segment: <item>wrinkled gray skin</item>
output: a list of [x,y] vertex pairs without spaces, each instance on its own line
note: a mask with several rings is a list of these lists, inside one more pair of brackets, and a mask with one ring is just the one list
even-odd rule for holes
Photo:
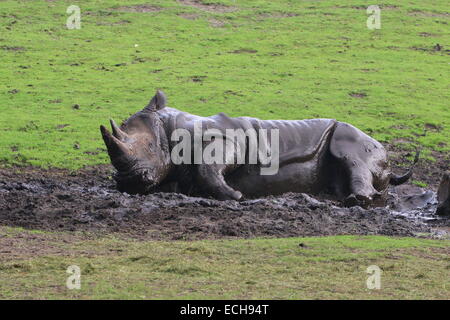
[[[383,205],[388,185],[405,183],[412,174],[412,167],[405,176],[398,177],[389,172],[386,152],[381,144],[353,126],[331,119],[291,120],[263,120],[247,117],[231,118],[222,113],[209,117],[202,117],[166,107],[166,97],[160,90],[155,95],[144,109],[127,119],[120,128],[111,119],[112,135],[104,126],[100,127],[102,135],[112,162],[117,171],[115,178],[119,190],[131,193],[148,193],[158,189],[181,192],[189,194],[197,193],[212,196],[221,200],[248,198],[294,192],[315,194],[323,192],[333,194],[344,201],[347,206],[359,205],[365,207]],[[178,141],[170,141],[172,131],[180,127],[190,131],[192,138],[194,121],[201,121],[204,129],[216,128],[225,134],[225,129],[279,129],[280,145],[280,162],[278,174],[272,175],[260,175],[260,164],[225,165],[189,164],[174,165],[169,154]]]
[[438,207],[436,213],[439,215],[450,215],[450,173],[445,173],[439,187],[438,192]]

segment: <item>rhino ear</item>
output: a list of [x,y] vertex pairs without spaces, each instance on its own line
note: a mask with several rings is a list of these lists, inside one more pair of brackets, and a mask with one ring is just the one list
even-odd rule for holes
[[167,100],[165,95],[162,91],[158,90],[157,90],[156,94],[153,97],[148,104],[144,109],[144,111],[154,112],[162,109],[166,106],[166,102]]

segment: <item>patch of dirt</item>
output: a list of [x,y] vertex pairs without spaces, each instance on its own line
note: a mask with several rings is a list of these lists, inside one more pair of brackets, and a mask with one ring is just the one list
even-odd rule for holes
[[202,82],[208,77],[206,76],[193,76],[189,78],[192,80],[190,81],[195,82]]
[[[412,180],[418,180],[427,183],[428,187],[436,191],[444,173],[450,169],[450,154],[436,152],[432,152],[435,162],[420,160],[415,169]],[[412,161],[405,159],[409,157],[410,159],[414,157],[414,152],[406,151],[401,148],[401,146],[395,145],[385,145],[385,147],[388,151],[390,164],[396,174],[403,174],[408,166],[409,167]],[[414,144],[414,142],[408,141],[407,144]]]
[[[258,20],[273,19],[282,19],[287,18],[300,16],[299,15],[298,13],[288,12],[275,12],[273,13],[263,13],[256,15],[256,19]],[[255,18],[255,16],[252,16],[248,18]]]
[[443,127],[439,125],[437,125],[430,123],[426,123],[424,126],[426,130],[430,131],[434,131],[438,132],[442,131]]
[[162,10],[162,8],[154,5],[146,4],[142,4],[142,5],[122,6],[115,9],[116,11],[123,12],[138,12],[142,13],[153,12],[157,12]]
[[[342,8],[348,9],[365,10],[370,6],[368,5],[362,5],[344,6],[339,5],[337,6],[332,7],[338,9],[344,9]],[[382,10],[395,10],[399,9],[399,7],[395,5],[381,5],[378,7]]]
[[408,15],[414,16],[427,17],[431,17],[446,18],[450,18],[450,13],[446,12],[442,13],[433,12],[429,12],[418,10],[412,10],[408,12]]
[[119,20],[121,21],[113,22],[97,22],[96,24],[100,26],[100,25],[103,26],[111,26],[122,25],[131,23],[131,21],[127,20]]
[[[81,239],[73,234],[68,233],[60,234],[33,233],[25,232],[12,232],[3,227],[0,227],[0,262],[12,261],[16,261],[21,258],[39,255],[51,255],[55,254],[59,255],[68,256],[73,255],[73,250],[68,250],[64,248],[66,243],[72,243]],[[86,236],[83,237],[85,240]]]
[[237,8],[232,6],[228,6],[220,4],[212,4],[204,3],[203,1],[199,0],[177,0],[180,4],[193,7],[203,11],[218,13],[227,13],[237,11]]
[[363,92],[351,92],[348,94],[352,97],[357,98],[363,98],[367,97],[367,94]]
[[[220,201],[171,193],[158,193],[147,195],[131,195],[117,191],[111,177],[112,167],[104,165],[71,172],[64,170],[47,170],[32,168],[0,169],[0,225],[50,231],[87,231],[99,235],[113,232],[130,237],[142,239],[197,239],[271,237],[316,236],[343,234],[409,236],[431,232],[436,225],[441,229],[450,227],[449,220],[435,217],[434,193],[409,184],[390,189],[390,207],[365,210],[359,207],[343,208],[331,200],[316,199],[304,194],[289,193],[281,196],[242,201]],[[439,183],[446,162],[443,156],[436,164],[419,163],[414,179],[425,181],[433,187]],[[410,162],[404,158],[405,152],[393,151],[391,157],[396,173],[405,173],[404,164]],[[424,208],[414,213],[423,220],[412,217],[409,210],[413,206]]]
[[380,9],[384,10],[383,9],[387,10],[385,9],[390,10],[394,10],[399,9],[399,7],[395,5],[382,5],[381,4]]
[[432,34],[427,32],[422,32],[418,34],[423,37],[434,37],[438,36],[436,34]]
[[0,46],[0,50],[1,49],[8,51],[25,51],[25,48],[23,47],[17,47],[7,46],[3,45],[5,46]]
[[397,144],[410,144],[415,142],[411,139],[407,138],[396,138],[392,140],[392,143]]
[[364,68],[359,70],[363,71],[361,72],[377,72],[380,70],[376,69]]
[[224,27],[226,23],[224,21],[216,19],[211,18],[211,19],[208,20],[210,25],[210,26],[218,28]]
[[426,48],[414,46],[409,48],[416,51],[431,52],[439,52],[443,53],[450,54],[450,49],[445,49],[445,51],[443,45],[437,44],[432,47],[426,47]]
[[236,54],[245,53],[257,53],[258,51],[253,49],[243,48],[239,49],[232,51],[228,52],[231,53]]
[[195,20],[201,17],[200,16],[199,14],[191,13],[181,13],[177,15],[185,19],[190,20]]
[[70,124],[59,124],[61,125],[57,125],[56,128],[58,130],[60,130],[66,127],[70,126]]

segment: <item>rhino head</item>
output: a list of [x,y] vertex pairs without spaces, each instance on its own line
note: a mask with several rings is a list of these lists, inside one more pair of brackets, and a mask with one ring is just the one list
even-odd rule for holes
[[112,132],[108,131],[103,125],[99,127],[109,154],[111,161],[117,172],[114,176],[119,190],[133,194],[138,193],[147,193],[162,182],[167,176],[171,168],[170,156],[168,139],[162,121],[159,116],[157,111],[163,109],[166,103],[166,98],[163,92],[158,90],[147,106],[143,110],[136,113],[126,120],[119,128],[112,118],[110,121]]

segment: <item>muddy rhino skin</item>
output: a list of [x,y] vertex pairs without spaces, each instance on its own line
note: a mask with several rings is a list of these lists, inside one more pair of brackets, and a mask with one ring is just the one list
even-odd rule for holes
[[[112,134],[102,125],[100,129],[112,163],[118,172],[114,176],[119,190],[131,193],[148,193],[158,190],[174,191],[213,197],[220,200],[249,198],[293,192],[298,192],[314,194],[321,193],[329,193],[341,198],[347,206],[359,205],[364,207],[384,205],[387,188],[389,184],[397,185],[405,182],[412,176],[412,167],[404,176],[395,176],[389,169],[386,150],[380,143],[353,126],[349,124],[330,119],[288,120],[264,120],[248,117],[231,118],[223,113],[208,117],[202,117],[172,108],[166,107],[166,97],[161,91],[157,92],[146,107],[129,118],[119,127],[111,120]],[[194,124],[197,120],[201,122],[203,130],[214,128],[225,134],[225,129],[279,129],[279,169],[276,175],[260,175],[261,164],[180,164],[176,165],[172,162],[170,154],[177,141],[170,141],[174,129],[184,128],[194,136]],[[417,153],[415,163],[419,159]]]

